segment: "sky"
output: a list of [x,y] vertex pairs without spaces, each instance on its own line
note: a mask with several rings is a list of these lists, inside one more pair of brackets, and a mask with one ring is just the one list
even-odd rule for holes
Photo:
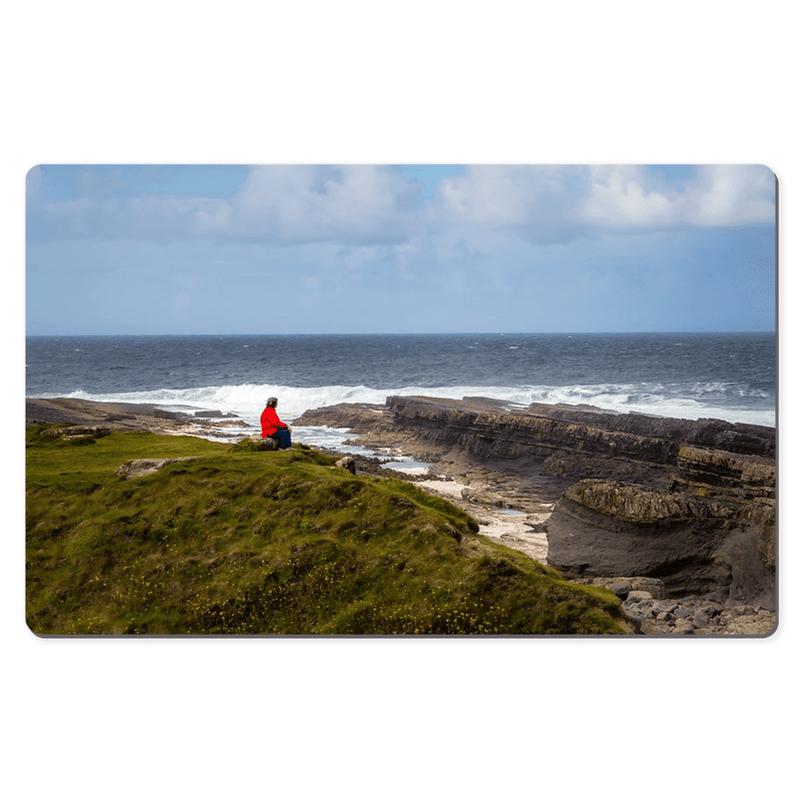
[[776,181],[772,170],[762,165],[261,165],[44,165],[32,167],[26,178],[26,331],[28,335],[155,334],[736,331],[774,331],[775,325]]

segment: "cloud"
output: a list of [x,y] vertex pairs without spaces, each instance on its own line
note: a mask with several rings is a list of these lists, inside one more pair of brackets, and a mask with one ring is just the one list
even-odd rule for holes
[[75,180],[78,193],[69,199],[49,200],[41,168],[34,168],[28,175],[28,233],[33,241],[98,238],[106,240],[256,242],[285,245],[328,242],[346,245],[400,245],[446,234],[470,242],[481,236],[510,234],[536,244],[556,244],[609,231],[620,234],[690,227],[720,227],[772,223],[775,215],[774,176],[765,166],[699,166],[675,180],[665,170],[642,166],[473,166],[443,178],[429,197],[423,195],[424,183],[388,166],[297,166],[253,167],[236,191],[223,197],[158,193],[126,194],[119,175],[98,179],[88,167]]
[[678,185],[665,182],[656,172],[640,167],[596,167],[590,169],[585,197],[581,205],[581,213],[586,220],[611,229],[644,228],[664,229],[677,226],[712,227],[773,223],[775,218],[775,183],[773,173],[764,166],[702,165],[695,168],[695,177]]
[[436,205],[430,212],[433,220],[441,227],[458,226],[497,230],[510,229],[523,234],[527,238],[544,243],[568,240],[576,233],[575,221],[570,212],[576,200],[572,181],[575,174],[575,168],[546,166],[471,166],[462,175],[445,178],[434,196]]
[[676,194],[669,196],[665,187],[655,186],[642,167],[633,166],[611,167],[589,167],[585,178],[583,196],[578,204],[577,211],[579,218],[589,225],[618,230],[626,228],[659,228],[676,224]]
[[377,243],[401,242],[418,230],[420,221],[417,214],[423,185],[420,181],[409,181],[392,168],[377,166],[268,166],[254,168],[241,189],[229,203],[198,219],[199,230],[225,237],[231,236],[289,244],[325,241]]
[[46,175],[40,166],[29,170],[27,178],[27,231],[29,239],[40,241],[88,239],[167,242],[196,239],[203,219],[209,216],[217,217],[224,202],[212,197],[187,197],[165,194],[142,194],[127,196],[120,189],[120,178],[100,183],[89,168],[82,170],[76,178],[77,197],[54,200],[48,198],[46,190]]
[[418,215],[424,182],[408,178],[388,166],[299,166],[265,166],[252,168],[239,189],[230,197],[190,196],[150,193],[128,196],[117,181],[98,180],[89,167],[79,173],[74,182],[78,197],[53,201],[46,198],[41,167],[32,169],[28,176],[28,219],[30,236],[41,239],[102,237],[157,241],[206,238],[224,241],[249,241],[291,244],[320,242],[361,243],[398,243],[417,232],[424,219]]
[[478,166],[466,168],[464,175],[449,177],[442,181],[438,195],[439,204],[432,215],[443,225],[512,230],[534,243],[549,244],[570,241],[576,237],[609,231],[617,233],[665,230],[681,227],[710,227],[773,223],[775,218],[775,188],[773,172],[763,166],[697,166],[692,177],[679,180],[669,180],[662,170],[640,166]]
[[775,175],[765,166],[738,166],[716,165],[697,167],[697,180],[688,188],[682,204],[683,219],[687,224],[699,226],[730,226],[771,223],[775,222]]

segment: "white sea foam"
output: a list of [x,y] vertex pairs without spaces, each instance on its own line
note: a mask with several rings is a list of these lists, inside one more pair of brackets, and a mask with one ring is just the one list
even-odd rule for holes
[[163,389],[107,394],[93,394],[82,391],[71,392],[68,397],[97,401],[155,404],[169,410],[218,410],[223,414],[233,414],[256,428],[267,398],[273,396],[279,398],[279,415],[290,424],[306,410],[343,403],[365,403],[382,404],[389,395],[418,395],[459,399],[468,396],[490,397],[504,401],[511,407],[523,407],[531,403],[585,404],[620,413],[634,412],[686,419],[713,418],[771,426],[775,425],[775,410],[729,406],[715,401],[716,386],[698,386],[695,393],[700,397],[712,394],[706,403],[690,397],[673,395],[659,386],[605,384],[601,385],[545,386],[460,386],[428,387],[410,386],[394,389],[378,389],[365,386],[347,386],[297,387],[263,384],[243,384],[230,386],[212,386],[183,389]]

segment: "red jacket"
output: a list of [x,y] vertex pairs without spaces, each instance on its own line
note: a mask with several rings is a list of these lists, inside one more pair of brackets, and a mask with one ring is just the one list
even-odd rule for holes
[[260,418],[262,429],[262,438],[272,436],[278,428],[284,428],[289,427],[279,419],[275,408],[268,406],[263,411]]

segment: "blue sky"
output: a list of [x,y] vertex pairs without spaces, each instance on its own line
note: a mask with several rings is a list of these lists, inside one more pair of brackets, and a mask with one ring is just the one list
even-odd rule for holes
[[775,179],[767,166],[477,166],[400,164],[379,166],[97,166],[36,166],[27,175],[26,328],[28,334],[135,334],[407,332],[774,331],[775,279]]

